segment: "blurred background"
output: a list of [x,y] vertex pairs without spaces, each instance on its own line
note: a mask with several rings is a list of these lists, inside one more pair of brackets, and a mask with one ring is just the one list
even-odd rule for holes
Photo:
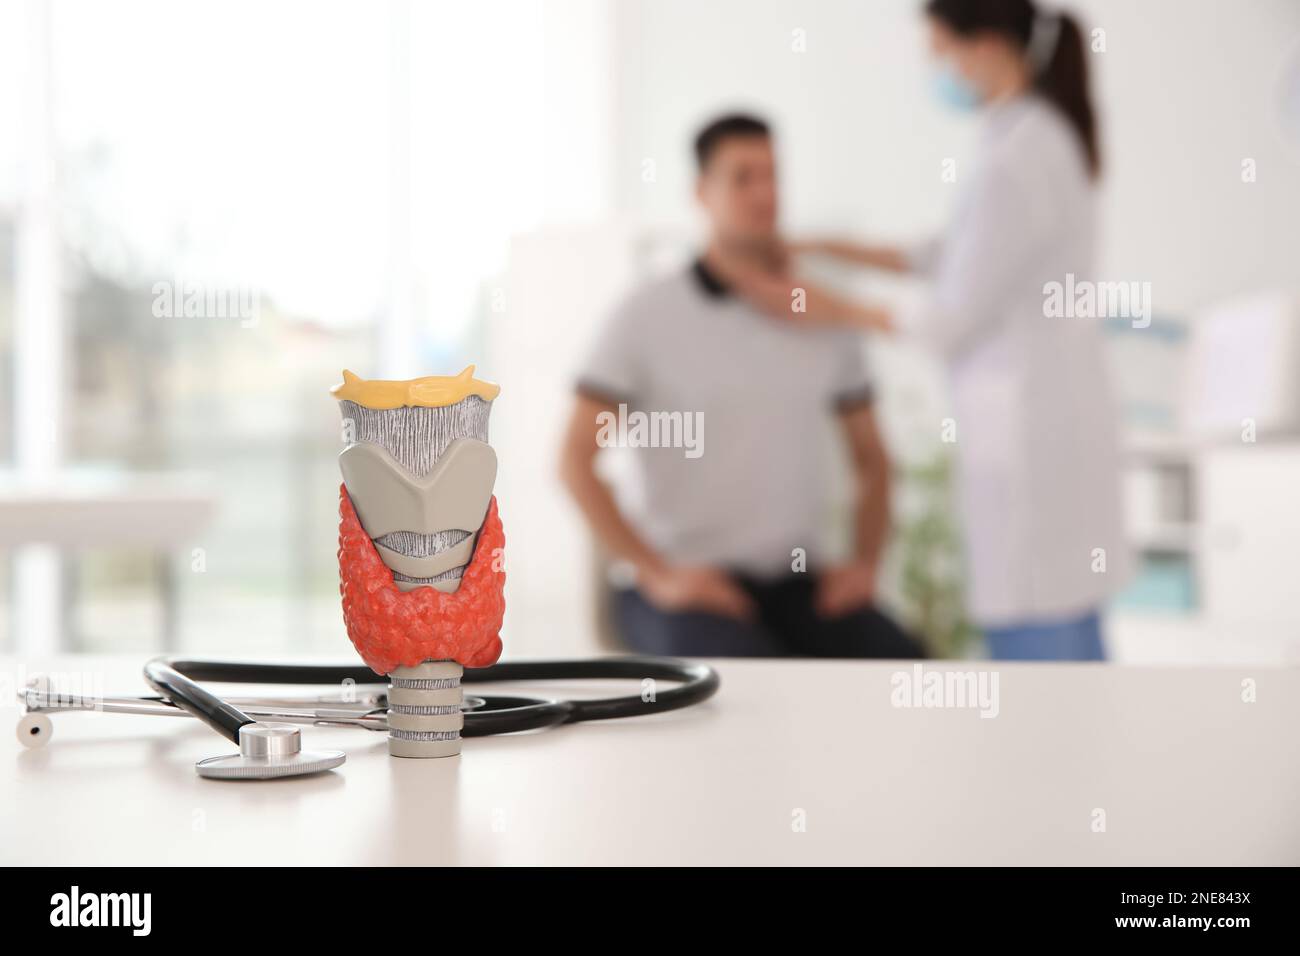
[[[213,654],[349,654],[338,604],[336,559],[339,417],[328,390],[345,366],[371,378],[455,372],[468,363],[503,388],[491,425],[503,468],[498,488],[509,544],[505,645],[509,656],[588,654],[605,645],[600,562],[555,476],[555,457],[579,356],[606,310],[638,279],[688,260],[697,238],[690,135],[715,113],[740,107],[770,118],[776,131],[787,230],[916,240],[943,224],[955,193],[940,167],[970,157],[975,126],[931,104],[918,0],[525,0],[342,2],[8,0],[0,5],[0,570],[0,652],[185,650]],[[1109,342],[1126,418],[1128,519],[1142,569],[1107,617],[1113,659],[1127,662],[1300,661],[1300,603],[1293,600],[1300,475],[1300,6],[1293,0],[1079,0],[1068,5],[1102,41],[1091,60],[1106,160],[1101,274],[1150,283],[1155,314],[1149,329],[1116,322]],[[942,382],[927,358],[899,344],[868,344],[901,490],[885,591],[888,603],[943,655],[978,656],[982,647],[961,613],[960,531],[950,510],[949,450],[938,440]],[[871,278],[870,292],[905,300],[915,289]],[[209,297],[194,311],[179,294],[198,289]]]

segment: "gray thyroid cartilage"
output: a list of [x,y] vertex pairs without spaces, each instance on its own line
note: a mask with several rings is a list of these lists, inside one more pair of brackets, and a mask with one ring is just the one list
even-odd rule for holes
[[491,498],[497,470],[496,452],[485,442],[489,403],[473,396],[451,406],[437,408],[411,407],[378,410],[343,401],[343,414],[356,427],[356,440],[339,455],[340,470],[360,522],[374,542],[380,558],[393,571],[395,585],[404,592],[426,585],[447,592],[455,591],[470,559]]
[[373,538],[379,538],[397,531],[411,531],[425,534],[452,529],[476,532],[483,521],[491,495],[497,468],[496,454],[490,445],[466,437],[452,442],[427,476],[418,478],[411,475],[381,447],[366,443],[352,444],[340,454],[340,468],[362,525]]

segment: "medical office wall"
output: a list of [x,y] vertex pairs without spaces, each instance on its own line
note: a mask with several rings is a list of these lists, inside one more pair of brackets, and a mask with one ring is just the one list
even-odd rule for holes
[[[744,106],[772,117],[780,133],[785,215],[790,228],[904,238],[925,235],[943,223],[971,157],[976,122],[944,110],[929,97],[926,39],[918,0],[787,0],[758,4],[737,0],[632,0],[617,6],[619,168],[639,169],[652,160],[656,177],[620,176],[616,181],[620,206],[655,222],[691,220],[689,135],[702,120],[722,108]],[[1300,229],[1300,97],[1295,83],[1300,61],[1300,5],[1284,0],[1224,4],[1215,0],[1079,0],[1058,5],[1075,12],[1090,34],[1090,57],[1105,149],[1103,273],[1151,282],[1161,312],[1177,315],[1231,293],[1279,283],[1300,292],[1294,256]],[[956,177],[945,176],[945,160],[954,160]]]

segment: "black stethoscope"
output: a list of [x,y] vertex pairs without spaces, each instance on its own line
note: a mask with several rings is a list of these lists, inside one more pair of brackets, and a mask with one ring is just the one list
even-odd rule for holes
[[[53,731],[48,713],[74,710],[167,716],[193,716],[240,746],[240,753],[198,761],[196,768],[202,777],[260,779],[320,772],[344,763],[342,751],[303,751],[297,724],[388,731],[386,692],[365,687],[388,682],[362,665],[309,665],[159,658],[147,662],[143,675],[160,697],[89,697],[61,694],[41,678],[32,679],[18,695],[24,711],[17,733],[25,747],[42,747]],[[463,683],[570,680],[636,680],[643,686],[640,695],[575,700],[518,696],[466,696],[462,737],[478,737],[542,729],[577,722],[639,716],[687,707],[710,698],[720,685],[718,674],[709,666],[670,658],[617,657],[586,660],[511,662],[464,670]],[[344,692],[335,698],[221,698],[198,682],[343,686]],[[677,685],[659,689],[659,680]]]

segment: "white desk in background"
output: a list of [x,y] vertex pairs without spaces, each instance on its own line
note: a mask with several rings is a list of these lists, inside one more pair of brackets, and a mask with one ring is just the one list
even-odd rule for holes
[[[1089,665],[998,665],[998,716],[986,720],[976,710],[900,708],[891,703],[896,673],[912,671],[908,663],[717,660],[722,690],[705,705],[652,717],[576,725],[528,735],[466,739],[460,758],[421,761],[389,758],[384,735],[359,730],[304,728],[304,745],[346,749],[347,764],[322,776],[249,783],[200,780],[194,761],[235,747],[190,719],[98,714],[55,714],[53,738],[44,750],[22,750],[10,730],[0,738],[0,864],[34,864],[889,864],[1208,865],[1300,863],[1300,670],[1256,668],[1177,669]],[[9,718],[14,680],[32,672],[90,674],[106,694],[146,693],[138,658],[61,658],[26,664],[3,658]],[[628,691],[618,686],[537,687],[540,692],[573,695]],[[977,670],[984,662],[960,662],[933,669]],[[1243,702],[1243,680],[1254,681],[1255,703]]]
[[[155,554],[163,612],[162,646],[175,647],[177,604],[172,562],[177,552],[187,551],[210,521],[216,509],[216,498],[203,475],[180,473],[147,473],[92,469],[63,469],[46,476],[27,476],[11,472],[0,472],[0,549],[20,550],[28,546],[46,546],[64,554],[84,549],[147,550]],[[61,607],[37,607],[36,618],[52,635]],[[18,595],[20,601],[47,602],[49,595]],[[58,604],[58,583],[51,588],[53,602]],[[30,635],[19,633],[19,642],[30,640]]]

